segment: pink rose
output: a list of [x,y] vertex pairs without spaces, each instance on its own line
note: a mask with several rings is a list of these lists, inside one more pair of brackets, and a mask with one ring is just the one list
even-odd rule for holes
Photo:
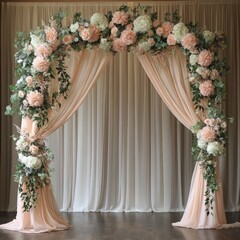
[[100,34],[100,33],[97,27],[93,25],[91,25],[87,28],[85,28],[80,32],[82,33],[80,33],[83,40],[86,41],[90,42],[94,42],[98,40],[99,40]]
[[40,56],[47,57],[51,55],[52,51],[52,49],[48,44],[44,43],[45,44],[41,44],[36,48],[35,53],[36,56]]
[[208,126],[203,127],[200,131],[200,135],[201,139],[205,142],[210,142],[214,141],[214,140],[216,136],[215,131],[211,128]]
[[39,148],[37,146],[33,145],[31,145],[29,149],[32,154],[37,154],[39,150]]
[[125,12],[121,11],[116,11],[118,12],[114,12],[113,15],[112,19],[113,23],[117,24],[126,25],[128,22],[129,15]]
[[195,35],[191,33],[186,33],[188,34],[184,35],[181,41],[183,47],[186,49],[191,50],[189,49],[194,49],[194,47],[195,47],[197,43],[197,39]]
[[56,41],[58,34],[55,28],[52,27],[48,27],[45,29],[46,41],[51,43],[52,42]]
[[164,32],[162,27],[158,27],[156,30],[156,34],[159,36],[161,36],[165,33]]
[[165,38],[172,32],[174,24],[170,22],[164,22],[161,27],[162,27],[163,31],[163,37],[165,37]]
[[48,71],[50,64],[49,62],[45,60],[42,56],[37,56],[33,61],[33,63],[32,64],[35,69],[40,72],[44,72]]
[[126,30],[132,30],[133,29],[133,25],[134,24],[130,23],[126,26]]
[[72,36],[70,35],[65,35],[62,40],[62,42],[66,45],[73,43],[72,42]]
[[118,52],[125,51],[126,50],[126,46],[120,38],[116,38],[113,42],[113,50]]
[[34,107],[38,107],[42,105],[44,100],[43,95],[39,92],[36,90],[37,91],[33,91],[28,94],[27,95],[27,100],[30,106]]
[[214,89],[215,89],[214,85],[213,85],[211,80],[207,80],[205,81],[201,83],[200,82],[199,90],[200,88],[200,92],[203,96],[208,97],[214,93]]
[[148,41],[148,42],[151,47],[155,45],[155,40],[153,38],[149,38]]
[[198,58],[198,62],[201,66],[205,66],[206,67],[210,65],[212,63],[214,55],[213,53],[207,50],[202,50],[204,51],[201,51]]
[[176,40],[174,35],[173,34],[169,34],[171,35],[168,35],[167,40],[167,44],[171,46],[171,45],[175,45],[176,44]]
[[154,20],[153,23],[153,27],[156,28],[160,25],[160,21],[158,20]]
[[25,80],[26,80],[28,88],[29,87],[33,87],[33,78],[31,76],[27,76]]
[[130,45],[135,43],[137,38],[136,33],[135,31],[131,30],[125,30],[121,33],[121,37],[120,38],[125,45]]

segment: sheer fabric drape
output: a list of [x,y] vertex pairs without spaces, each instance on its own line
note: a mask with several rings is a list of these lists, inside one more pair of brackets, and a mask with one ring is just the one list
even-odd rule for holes
[[[68,62],[69,67],[69,71],[72,81],[68,99],[65,102],[62,98],[62,104],[61,108],[49,112],[49,120],[48,124],[40,129],[37,127],[35,122],[28,118],[22,119],[22,123],[21,130],[30,134],[30,136],[37,136],[40,138],[44,138],[60,126],[64,124],[74,113],[78,108],[98,78],[101,73],[108,63],[111,57],[111,55],[101,51],[94,51],[90,52],[87,50],[77,53],[72,52],[71,57]],[[53,194],[51,183],[49,185],[38,190],[38,203],[36,208],[30,210],[30,212],[23,212],[20,196],[18,194],[17,211],[17,217],[11,222],[6,224],[0,225],[1,228],[29,233],[37,233],[49,231],[64,230],[68,228],[68,223],[61,216]],[[52,81],[50,88],[50,92],[57,87],[55,81]]]

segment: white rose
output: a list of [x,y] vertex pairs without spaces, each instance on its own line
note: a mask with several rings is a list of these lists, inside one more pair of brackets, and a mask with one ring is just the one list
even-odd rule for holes
[[79,23],[77,22],[73,24],[71,24],[70,29],[71,32],[74,33],[79,29]]

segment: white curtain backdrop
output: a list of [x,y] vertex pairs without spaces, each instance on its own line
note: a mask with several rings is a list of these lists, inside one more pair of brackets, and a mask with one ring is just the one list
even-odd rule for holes
[[[68,122],[49,137],[48,142],[55,155],[55,160],[52,165],[54,169],[52,182],[56,199],[61,210],[66,211],[174,211],[183,210],[187,200],[194,163],[191,158],[191,133],[177,121],[162,102],[159,96],[151,84],[140,64],[131,52],[116,55],[106,70],[74,116]],[[240,36],[239,17],[240,10],[236,0],[223,1],[186,1],[144,2],[158,12],[163,21],[165,12],[174,12],[176,9],[184,22],[192,21],[197,22],[202,26],[206,26],[213,31],[217,29],[222,30],[227,33],[229,47],[223,54],[228,59],[231,69],[231,76],[227,78],[227,89],[229,93],[227,97],[226,108],[227,113],[235,118],[235,123],[229,127],[229,154],[220,161],[223,185],[225,205],[227,210],[240,210],[240,146],[240,119],[238,118],[240,110],[240,88],[237,80],[240,78],[240,49],[239,42]],[[116,10],[124,2],[112,3],[8,3],[5,9],[6,16],[13,16],[8,20],[11,25],[9,35],[12,42],[17,31],[28,31],[35,28],[41,24],[41,20],[47,21],[50,16],[61,9],[68,12],[70,16],[79,11],[88,17],[95,12],[111,10]],[[16,184],[12,183],[9,209],[13,210],[16,206]]]

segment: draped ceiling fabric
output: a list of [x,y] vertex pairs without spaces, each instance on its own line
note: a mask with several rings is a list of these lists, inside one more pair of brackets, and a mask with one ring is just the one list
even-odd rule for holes
[[[160,100],[143,71],[139,68],[139,64],[131,54],[116,55],[110,66],[90,93],[76,114],[62,127],[49,137],[49,143],[57,158],[53,164],[56,170],[53,177],[53,189],[61,210],[82,211],[169,211],[183,210],[187,201],[188,189],[193,167],[190,156],[191,136],[174,118]],[[239,46],[240,28],[235,26],[239,21],[239,6],[236,1],[221,1],[188,1],[156,3],[146,2],[163,17],[166,12],[172,12],[176,9],[185,22],[193,20],[207,26],[211,30],[219,29],[225,31],[229,40],[229,46],[225,53],[232,70],[231,78],[227,79],[227,90],[232,94],[228,95],[226,108],[228,115],[235,117],[235,122],[229,129],[229,152],[227,157],[228,161],[224,158],[219,161],[222,175],[225,205],[228,210],[238,210],[240,205],[239,192],[240,182],[235,180],[240,178],[238,166],[240,166],[239,150],[239,121],[238,116],[239,106],[236,102],[240,95],[237,80],[240,73],[236,70],[240,62]],[[87,16],[95,12],[117,9],[123,3],[94,3],[63,4],[48,4],[12,3],[5,7],[5,16],[12,16],[8,21],[13,25],[7,36],[13,40],[16,31],[27,31],[38,26],[42,18],[46,20],[55,12],[59,11],[59,7],[71,15],[80,10]],[[199,184],[203,187],[203,182],[197,183],[192,181],[188,203],[183,220],[191,218],[186,212],[191,206],[191,197],[195,189],[193,184]],[[199,218],[189,223],[194,227],[203,227],[205,223],[198,212]],[[14,209],[16,186],[12,183],[10,209]],[[188,128],[196,119],[190,112],[191,120],[178,119]],[[225,223],[225,216],[221,214],[216,222],[207,223],[211,226]],[[53,128],[49,125],[42,133],[45,137],[52,132]],[[196,163],[193,179],[197,179],[200,174],[199,168]],[[221,213],[223,208],[221,190],[219,194]],[[14,54],[12,49],[8,54]],[[58,123],[63,123],[66,119]]]

